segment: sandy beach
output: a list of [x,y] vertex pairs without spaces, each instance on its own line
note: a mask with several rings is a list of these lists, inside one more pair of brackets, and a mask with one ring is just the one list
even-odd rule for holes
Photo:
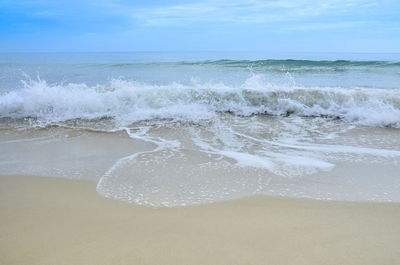
[[400,1],[351,0],[315,1],[284,0],[152,1],[103,0],[99,1],[0,0],[0,265],[400,265]]
[[96,193],[94,182],[49,178],[18,176],[0,176],[0,264],[37,265],[86,264],[198,264],[329,264],[377,264],[394,265],[400,263],[400,205],[396,203],[359,203],[337,202],[271,197],[257,197],[193,207],[163,208],[148,208],[103,198]]

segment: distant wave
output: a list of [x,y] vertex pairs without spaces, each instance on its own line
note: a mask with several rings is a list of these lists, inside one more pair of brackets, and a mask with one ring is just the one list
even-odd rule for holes
[[335,68],[370,67],[374,68],[391,67],[400,67],[400,62],[396,61],[362,61],[340,60],[297,60],[293,59],[277,60],[273,59],[261,60],[240,60],[223,59],[219,60],[191,61],[167,62],[157,62],[135,63],[104,64],[104,66],[117,67],[127,67],[141,65],[182,65],[203,66],[210,65],[226,67],[236,67],[240,68],[247,67],[259,67],[280,68],[284,67],[289,68]]
[[228,112],[234,115],[248,116],[253,115],[269,115],[284,116],[293,115],[309,117],[334,117],[350,123],[372,126],[390,126],[400,128],[400,89],[347,88],[333,87],[307,87],[292,85],[280,85],[267,82],[259,75],[253,75],[242,84],[237,86],[227,85],[223,83],[193,83],[189,85],[178,83],[172,83],[168,85],[157,85],[133,82],[118,79],[111,81],[108,86],[99,86],[91,87],[84,84],[48,85],[45,81],[31,81],[24,88],[0,94],[0,118],[33,118],[46,123],[77,119],[97,119],[107,117],[123,123],[131,123],[136,121],[156,119],[174,119],[191,121],[202,119],[210,119],[221,113]]
[[309,66],[318,67],[352,67],[357,66],[361,67],[363,66],[368,67],[372,66],[379,67],[394,67],[392,66],[400,67],[400,62],[380,61],[360,61],[338,60],[297,60],[293,59],[277,60],[272,59],[264,60],[234,60],[225,59],[221,60],[214,60],[194,62],[184,62],[184,64],[207,64],[229,66],[246,66],[250,65],[255,66],[283,66],[300,67],[304,66],[311,67]]

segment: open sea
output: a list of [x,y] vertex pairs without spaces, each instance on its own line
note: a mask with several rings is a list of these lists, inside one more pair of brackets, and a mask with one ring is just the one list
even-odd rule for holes
[[133,52],[129,53],[0,53],[0,174],[16,174],[70,178],[96,181],[98,193],[107,197],[148,206],[186,206],[258,195],[283,196],[329,200],[400,202],[400,54],[280,53],[208,52]]

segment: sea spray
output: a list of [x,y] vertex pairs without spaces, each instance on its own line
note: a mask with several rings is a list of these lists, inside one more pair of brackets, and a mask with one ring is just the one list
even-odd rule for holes
[[30,118],[46,123],[51,123],[75,119],[87,119],[112,118],[120,124],[128,124],[142,120],[159,119],[168,119],[192,121],[203,119],[209,119],[220,113],[228,113],[241,116],[262,115],[316,117],[325,117],[341,119],[346,122],[360,125],[400,127],[400,89],[393,89],[350,87],[307,87],[294,84],[278,84],[269,82],[260,75],[254,74],[241,84],[236,86],[210,82],[193,82],[190,86],[176,82],[166,85],[155,85],[119,79],[115,79],[105,86],[92,86],[70,83],[62,85],[51,85],[42,80],[27,82],[24,88],[0,94],[0,117],[17,119]]

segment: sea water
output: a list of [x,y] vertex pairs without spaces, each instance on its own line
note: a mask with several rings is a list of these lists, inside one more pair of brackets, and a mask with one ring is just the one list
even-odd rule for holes
[[131,53],[0,53],[0,174],[20,174],[88,179],[97,181],[97,191],[104,196],[143,205],[160,206],[181,206],[212,202],[254,195],[273,195],[332,200],[375,201],[400,201],[400,54],[356,54],[208,52],[139,52]]

